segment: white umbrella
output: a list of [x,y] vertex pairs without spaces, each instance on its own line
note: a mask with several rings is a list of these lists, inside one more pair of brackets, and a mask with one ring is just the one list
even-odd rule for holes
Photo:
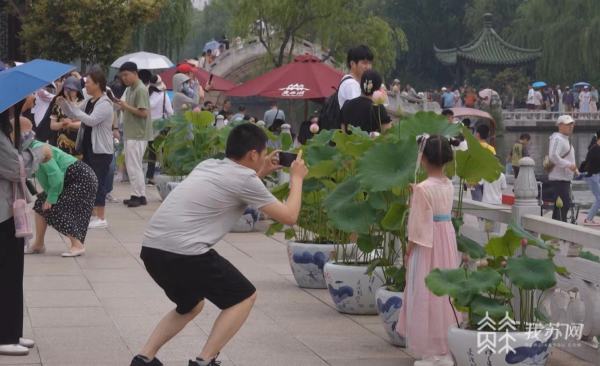
[[112,63],[111,67],[118,68],[126,62],[134,62],[137,66],[139,70],[145,69],[149,70],[160,69],[167,69],[175,66],[171,60],[165,56],[157,54],[142,51],[125,55],[120,57]]

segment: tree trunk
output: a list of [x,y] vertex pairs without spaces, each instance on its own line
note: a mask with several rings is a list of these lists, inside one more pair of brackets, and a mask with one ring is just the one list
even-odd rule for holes
[[285,54],[286,47],[289,42],[291,36],[291,32],[288,30],[286,30],[279,51],[276,64],[275,65],[276,67],[280,67],[283,63],[283,61]]

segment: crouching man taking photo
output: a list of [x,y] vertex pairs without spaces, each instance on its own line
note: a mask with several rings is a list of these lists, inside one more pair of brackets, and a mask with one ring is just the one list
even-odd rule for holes
[[216,305],[221,311],[201,352],[196,359],[189,361],[189,366],[210,366],[220,364],[215,360],[222,349],[241,327],[247,318],[256,299],[256,287],[227,260],[219,255],[212,247],[226,235],[239,219],[247,206],[257,207],[276,221],[292,226],[297,220],[300,211],[303,179],[308,172],[300,153],[290,168],[290,194],[285,203],[278,201],[262,183],[261,178],[280,168],[276,152],[267,155],[267,136],[258,126],[248,123],[237,126],[231,131],[226,146],[226,158],[222,160],[210,159],[199,164],[187,178],[172,191],[151,219],[145,232],[141,255],[148,272],[169,298],[177,307],[165,315],[156,327],[140,353],[132,361],[131,366],[158,366],[163,365],[155,356],[161,347],[179,332],[202,311],[205,299]]

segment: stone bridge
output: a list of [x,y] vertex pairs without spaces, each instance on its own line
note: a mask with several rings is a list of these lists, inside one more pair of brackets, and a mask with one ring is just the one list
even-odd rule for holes
[[[207,67],[208,71],[237,83],[242,82],[252,77],[257,76],[255,70],[262,68],[267,51],[257,38],[251,38],[243,41],[239,44],[232,43],[230,48],[220,55],[215,62]],[[328,56],[327,52],[317,45],[305,40],[295,42],[292,57],[308,53],[323,59],[332,60]],[[289,46],[285,53],[289,53]]]

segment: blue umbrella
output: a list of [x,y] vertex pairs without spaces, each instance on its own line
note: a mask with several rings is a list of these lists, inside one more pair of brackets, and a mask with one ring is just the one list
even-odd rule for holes
[[221,43],[213,39],[205,44],[203,48],[203,52],[205,52],[209,50],[214,50],[219,48],[220,44]]
[[0,112],[4,111],[35,91],[51,83],[62,76],[75,69],[75,66],[40,59],[36,59],[16,67],[5,70],[0,72]]
[[585,87],[586,86],[590,87],[591,85],[590,83],[586,82],[579,82],[574,84],[573,83],[573,88]]
[[538,82],[535,82],[531,85],[535,88],[542,88],[547,86],[546,82],[540,81],[536,81]]

